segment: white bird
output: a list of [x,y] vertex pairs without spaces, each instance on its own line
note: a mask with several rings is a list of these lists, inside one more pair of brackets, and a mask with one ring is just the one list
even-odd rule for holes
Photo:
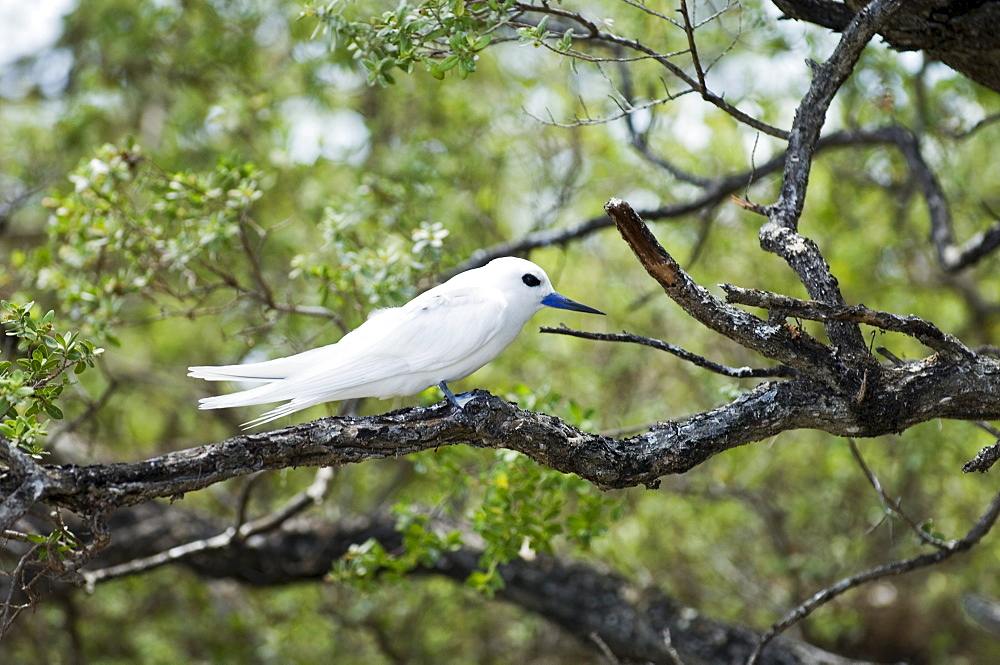
[[190,367],[188,376],[214,381],[259,382],[263,385],[232,394],[201,398],[200,409],[214,409],[290,401],[243,425],[246,429],[324,402],[366,397],[388,398],[415,394],[437,384],[451,402],[461,409],[461,405],[446,384],[466,377],[499,355],[514,339],[532,315],[545,306],[598,314],[604,313],[555,293],[544,270],[527,260],[507,256],[462,273],[414,298],[401,307],[375,310],[365,322],[338,342],[290,356],[262,362],[236,365]]

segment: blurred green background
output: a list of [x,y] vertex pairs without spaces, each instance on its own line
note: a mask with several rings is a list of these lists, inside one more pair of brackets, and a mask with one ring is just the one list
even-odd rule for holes
[[[107,349],[58,402],[65,415],[39,443],[57,460],[92,463],[133,460],[224,439],[261,410],[199,412],[195,400],[214,387],[186,377],[186,366],[276,357],[334,341],[376,308],[401,304],[480,249],[597,217],[613,195],[646,210],[691,201],[701,192],[636,151],[624,120],[579,122],[617,116],[626,81],[636,101],[659,99],[684,88],[651,61],[588,64],[497,32],[491,45],[474,53],[474,73],[417,60],[410,74],[369,59],[377,38],[362,28],[387,24],[400,5],[367,0],[313,6],[277,0],[71,0],[39,6],[7,1],[0,10],[11,38],[0,84],[0,298],[55,311],[55,324]],[[511,555],[528,533],[540,549],[617,571],[637,583],[655,585],[709,616],[762,628],[821,587],[860,569],[922,552],[907,526],[887,517],[843,439],[800,430],[723,454],[654,490],[603,493],[513,455],[457,448],[338,470],[330,496],[312,515],[331,521],[393,507],[404,514],[438,507]],[[8,663],[425,663],[600,662],[600,656],[524,611],[447,580],[405,578],[252,589],[172,567],[69,594],[21,616],[1,648]],[[721,406],[755,383],[715,376],[653,349],[537,334],[538,325],[559,325],[654,336],[731,366],[770,364],[697,325],[660,292],[612,228],[529,253],[562,293],[608,312],[603,320],[554,310],[540,313],[500,358],[453,389],[483,388],[597,433],[629,430]],[[826,149],[815,162],[801,231],[820,245],[849,302],[929,319],[970,346],[996,342],[998,287],[995,257],[953,276],[938,269],[925,205],[899,153],[885,145]],[[914,53],[893,53],[875,40],[833,104],[826,130],[902,125],[920,133],[924,155],[943,182],[960,241],[983,228],[1000,208],[996,124],[965,133],[999,109],[997,95]],[[964,593],[1000,594],[994,565],[1000,553],[994,536],[950,563],[850,592],[803,623],[800,637],[858,657],[926,663],[987,663],[1000,647],[961,613]],[[787,128],[811,78],[805,59],[825,60],[837,36],[797,22],[781,21],[770,2],[690,3],[700,19],[726,9],[695,33],[712,90],[759,119]],[[967,422],[932,422],[894,436],[856,442],[869,465],[908,513],[948,538],[963,536],[997,488],[990,476],[963,476],[960,466],[993,439]],[[803,297],[805,291],[783,261],[758,249],[759,218],[725,200],[689,215],[650,222],[661,243],[707,288],[725,282]],[[784,148],[690,93],[632,115],[652,153],[707,180],[746,171]],[[685,32],[625,3],[599,1],[581,9],[611,30],[667,53],[687,48]],[[313,470],[268,474],[256,484],[252,508],[261,514],[310,483]],[[184,498],[183,507],[231,519],[240,484],[234,481]],[[907,337],[879,334],[874,341],[904,358],[928,353]],[[364,415],[440,399],[432,390],[419,397],[361,403]],[[774,201],[779,176],[768,174],[739,195],[761,203]],[[295,415],[294,423],[338,412],[336,404]]]

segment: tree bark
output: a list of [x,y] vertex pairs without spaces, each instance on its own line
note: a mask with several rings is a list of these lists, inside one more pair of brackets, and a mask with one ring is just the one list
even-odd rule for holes
[[[923,51],[931,60],[938,60],[970,79],[1000,93],[1000,2],[993,0],[908,0],[878,32],[892,48],[902,51]],[[844,30],[857,12],[868,4],[868,0],[847,0],[843,3],[824,0],[774,0],[774,4],[788,17],[813,23],[837,31]]]

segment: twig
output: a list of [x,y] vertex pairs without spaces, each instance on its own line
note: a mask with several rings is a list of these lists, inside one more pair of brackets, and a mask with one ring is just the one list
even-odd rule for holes
[[[804,205],[812,161],[829,106],[836,93],[852,72],[866,45],[892,13],[901,6],[903,0],[873,0],[853,18],[832,54],[823,65],[814,67],[814,79],[796,112],[791,130],[778,200],[767,208],[768,220],[761,228],[759,235],[761,248],[782,257],[798,276],[812,298],[836,305],[845,304],[838,284],[816,244],[798,233],[798,227]],[[851,322],[832,322],[825,325],[827,333],[833,343],[844,353],[859,355],[866,352],[865,342],[857,325]]]
[[753,117],[730,104],[721,97],[703,87],[699,87],[697,79],[690,76],[680,67],[653,49],[640,42],[603,31],[593,22],[586,19],[576,13],[545,5],[540,6],[521,3],[516,3],[511,7],[515,11],[526,13],[537,13],[546,14],[574,21],[587,28],[588,34],[579,38],[603,43],[616,45],[650,56],[673,75],[693,89],[701,92],[704,99],[725,112],[736,120],[766,134],[785,140],[790,136],[787,132]]
[[600,636],[597,631],[591,631],[588,635],[588,637],[597,647],[606,662],[610,665],[620,665],[620,661],[607,644]]
[[996,222],[986,230],[975,235],[960,246],[955,244],[951,214],[947,199],[937,177],[923,158],[918,139],[911,131],[894,127],[891,133],[913,177],[919,186],[926,204],[931,224],[931,237],[936,249],[940,265],[946,272],[956,272],[976,262],[1000,246],[1000,222]]
[[979,451],[975,458],[966,463],[962,468],[963,472],[968,473],[975,472],[986,473],[1000,458],[1000,440]]
[[947,542],[945,547],[934,552],[877,566],[840,580],[834,584],[821,590],[799,605],[774,624],[763,634],[747,662],[747,665],[756,665],[764,648],[778,635],[811,614],[815,610],[846,591],[872,581],[886,577],[905,573],[942,562],[954,555],[968,550],[977,544],[990,530],[1000,515],[1000,494],[997,494],[985,512],[962,539]]
[[[17,616],[20,612],[33,604],[34,599],[30,590],[31,584],[24,584],[27,562],[34,560],[36,551],[41,547],[41,543],[34,543],[21,557],[10,576],[10,585],[0,612],[0,640],[7,634]],[[20,606],[14,607],[14,594],[18,588],[28,595],[28,602]]]
[[83,571],[82,575],[87,588],[92,590],[96,584],[118,578],[143,572],[184,559],[198,553],[210,550],[224,549],[255,535],[276,529],[289,519],[308,507],[321,501],[333,476],[333,468],[323,467],[318,470],[310,487],[292,497],[278,510],[262,518],[229,528],[224,532],[215,536],[179,545],[153,555],[121,564],[91,571]]
[[951,137],[959,140],[967,138],[982,129],[1000,120],[1000,113],[994,113],[984,117],[967,130],[961,131],[949,131],[945,128],[945,133]]
[[680,0],[680,10],[683,20],[683,27],[685,32],[692,61],[699,87],[698,90],[704,97],[708,92],[695,41],[694,34],[694,29],[691,22],[686,0]]
[[262,471],[248,476],[243,481],[237,497],[237,504],[235,512],[235,518],[233,526],[234,541],[241,541],[243,537],[240,532],[245,523],[251,497],[254,488],[259,480],[265,475]]
[[[688,179],[706,190],[699,196],[691,200],[638,211],[640,217],[649,221],[660,221],[680,218],[721,202],[750,184],[782,169],[787,154],[783,152],[774,156],[766,162],[743,172],[705,181],[701,184]],[[528,234],[520,238],[477,250],[466,260],[445,273],[441,278],[446,279],[466,270],[484,265],[493,259],[505,256],[520,255],[540,247],[563,246],[614,225],[610,216],[600,215],[564,229],[549,229]],[[863,145],[876,145],[891,144],[895,143],[891,127],[868,130],[848,130],[835,132],[822,138],[817,145],[817,152],[835,148]],[[687,180],[672,171],[676,177]]]
[[680,23],[664,14],[655,11],[647,6],[646,4],[632,0],[620,0],[628,5],[640,10],[651,16],[661,19],[679,28],[683,27]]
[[996,438],[1000,439],[1000,429],[985,421],[974,421],[973,424],[977,427],[985,431]]
[[[641,130],[636,126],[635,115],[629,114],[626,118],[626,127],[629,133],[630,142],[634,149],[649,162],[667,172],[679,180],[693,184],[701,188],[706,188],[713,184],[713,180],[694,175],[682,170],[662,157],[653,154],[648,144],[647,137],[655,117],[651,110],[649,126]],[[619,74],[621,78],[621,95],[629,101],[635,98],[633,70],[622,63],[619,66]],[[668,97],[676,97],[670,91],[665,81],[661,80]]]
[[669,629],[664,629],[663,634],[663,642],[673,664],[674,665],[685,665],[679,653],[673,645],[671,635]]
[[636,105],[622,106],[618,101],[613,99],[619,107],[619,112],[595,118],[577,119],[567,123],[561,123],[551,120],[545,120],[524,109],[524,113],[540,124],[561,128],[571,128],[594,125],[605,124],[622,118],[626,118],[639,111],[645,110],[674,101],[679,97],[694,91],[686,90],[674,95],[656,99]]
[[659,243],[631,206],[619,199],[613,197],[605,206],[605,211],[613,218],[620,233],[647,272],[681,308],[706,327],[723,335],[745,347],[833,386],[840,386],[850,374],[828,347],[818,342],[803,331],[764,321],[717,298],[692,279]]
[[771,311],[772,315],[787,316],[823,322],[838,321],[849,321],[868,325],[891,332],[902,333],[913,337],[933,350],[966,359],[973,357],[975,353],[953,336],[943,332],[933,324],[914,315],[902,316],[868,308],[863,305],[833,305],[812,300],[802,300],[779,294],[753,289],[747,289],[724,283],[721,288],[727,293],[727,302],[760,307]]
[[675,345],[656,339],[625,332],[614,334],[590,332],[577,330],[562,325],[558,327],[541,327],[539,332],[566,335],[591,340],[639,344],[666,352],[700,367],[721,375],[734,378],[793,378],[801,374],[790,366],[778,365],[770,368],[730,367],[709,360]]
[[[247,228],[253,222],[249,215],[249,211],[244,209],[241,213],[239,223],[237,227],[240,241],[251,268],[254,279],[258,286],[263,300],[269,307],[274,307],[275,300],[272,288],[265,277],[260,262],[259,249],[254,249],[250,244],[250,239],[247,233]],[[259,228],[262,245],[266,237],[266,232]]]
[[866,478],[877,494],[883,507],[883,511],[888,515],[895,515],[903,519],[917,535],[918,539],[926,544],[942,549],[947,549],[949,544],[927,532],[921,525],[911,518],[900,507],[901,499],[890,499],[885,492],[880,482],[863,458],[853,438],[847,439],[852,454]]

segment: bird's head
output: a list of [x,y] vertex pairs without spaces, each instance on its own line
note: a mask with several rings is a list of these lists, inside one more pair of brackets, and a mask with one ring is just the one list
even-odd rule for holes
[[529,316],[546,306],[561,309],[598,314],[605,314],[600,311],[572,300],[554,291],[550,281],[544,270],[530,261],[514,257],[497,258],[479,270],[485,282],[502,291],[506,297],[510,306],[527,311]]

